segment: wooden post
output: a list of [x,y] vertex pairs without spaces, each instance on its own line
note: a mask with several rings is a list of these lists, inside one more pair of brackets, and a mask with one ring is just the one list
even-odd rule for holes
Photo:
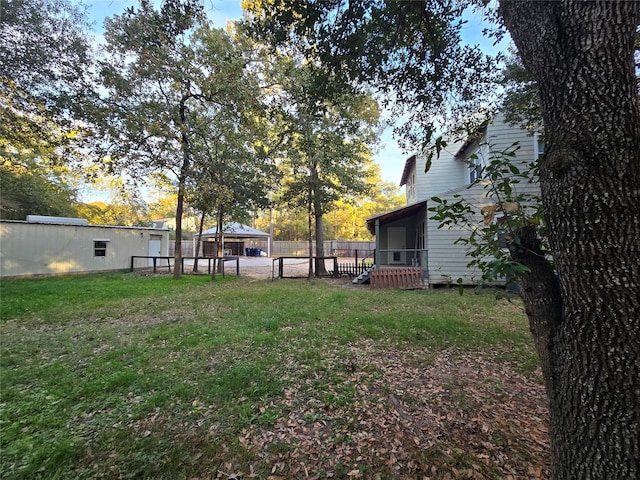
[[375,219],[375,231],[376,243],[376,247],[374,250],[374,264],[375,268],[379,268],[381,259],[380,258],[378,248],[380,244],[380,228],[379,219]]

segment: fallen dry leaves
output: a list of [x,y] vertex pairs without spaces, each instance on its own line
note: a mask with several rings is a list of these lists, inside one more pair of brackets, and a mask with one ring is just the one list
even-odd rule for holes
[[303,369],[291,358],[282,359],[289,367],[287,387],[281,395],[255,407],[256,417],[268,411],[279,413],[267,427],[257,420],[238,433],[238,442],[251,458],[260,459],[248,467],[231,464],[212,478],[265,478],[259,471],[266,471],[269,480],[298,478],[395,479],[548,479],[549,444],[545,392],[538,376],[532,378],[521,375],[490,352],[480,354],[448,350],[431,352],[384,347],[369,340],[346,346],[336,346],[336,352],[326,352],[321,362],[322,368]]

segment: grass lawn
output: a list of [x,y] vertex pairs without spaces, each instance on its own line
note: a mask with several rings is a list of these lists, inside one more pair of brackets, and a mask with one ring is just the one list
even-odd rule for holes
[[459,295],[455,290],[413,291],[373,290],[322,280],[261,281],[246,278],[186,276],[176,282],[171,277],[116,274],[1,281],[0,479],[302,479],[306,478],[421,479],[472,478],[476,479],[547,478],[548,454],[545,396],[521,301],[497,299],[494,292]]

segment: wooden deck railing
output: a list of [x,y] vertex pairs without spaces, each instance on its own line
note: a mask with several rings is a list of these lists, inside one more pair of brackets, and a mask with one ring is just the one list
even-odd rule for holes
[[422,288],[426,286],[426,281],[424,277],[424,269],[421,267],[385,267],[372,270],[370,273],[370,283],[372,288],[390,288],[407,289]]

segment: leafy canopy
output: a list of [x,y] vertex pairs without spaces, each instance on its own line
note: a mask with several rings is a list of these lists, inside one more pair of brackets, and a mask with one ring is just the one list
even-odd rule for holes
[[407,120],[397,132],[406,145],[423,146],[431,140],[436,127],[436,121],[456,118],[473,110],[481,103],[492,97],[494,81],[498,75],[495,59],[483,54],[479,47],[466,45],[461,40],[461,30],[465,23],[463,16],[469,3],[450,0],[431,0],[420,2],[409,2],[318,0],[285,0],[281,1],[245,0],[242,5],[249,14],[247,21],[250,29],[260,38],[270,41],[276,46],[295,45],[305,57],[316,61],[338,81],[354,86],[364,85],[375,88],[378,97],[393,114]]
[[62,0],[13,0],[1,2],[0,25],[0,140],[0,177],[2,181],[2,218],[23,219],[26,214],[39,214],[73,216],[76,192],[68,166],[80,155],[78,150],[82,137],[74,120],[91,86],[87,75],[92,61],[88,38],[86,16],[81,6]]

